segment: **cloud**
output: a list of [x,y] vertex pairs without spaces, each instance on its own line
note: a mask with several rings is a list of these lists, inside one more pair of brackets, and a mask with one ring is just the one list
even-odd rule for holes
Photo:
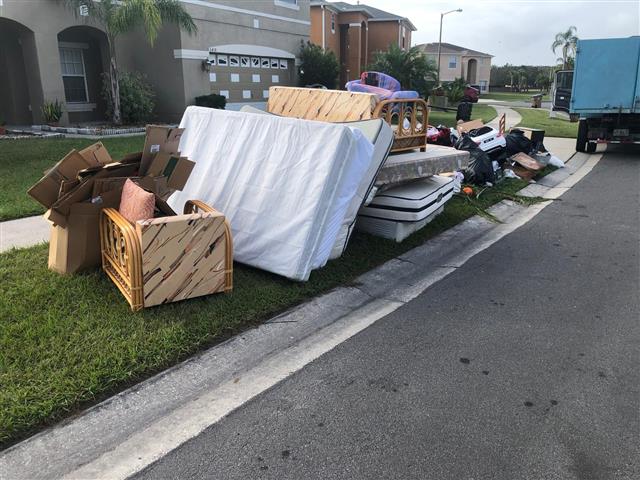
[[558,55],[553,53],[550,47],[557,32],[564,31],[571,25],[576,26],[579,38],[608,38],[640,35],[640,2],[636,0],[583,0],[548,0],[528,1],[472,0],[444,1],[422,0],[365,0],[360,2],[399,15],[408,17],[417,28],[412,37],[413,44],[438,41],[440,13],[462,7],[463,13],[452,13],[444,17],[442,41],[485,52],[494,55],[493,64],[500,65],[507,63],[519,65],[553,65]]

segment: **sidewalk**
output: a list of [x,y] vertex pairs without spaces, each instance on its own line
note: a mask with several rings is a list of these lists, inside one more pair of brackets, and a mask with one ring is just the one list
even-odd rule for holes
[[2,222],[0,222],[0,253],[13,248],[22,248],[31,246],[40,243],[49,241],[50,224],[46,221],[42,215],[29,217]]
[[496,104],[489,105],[496,110],[497,114],[496,118],[495,118],[486,125],[499,130],[499,119],[504,113],[506,117],[506,127],[505,127],[507,131],[518,124],[522,121],[522,117],[515,111],[508,107]]

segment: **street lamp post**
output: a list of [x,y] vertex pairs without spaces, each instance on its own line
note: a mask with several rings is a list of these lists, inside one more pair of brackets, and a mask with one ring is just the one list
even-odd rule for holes
[[446,15],[450,13],[458,12],[462,12],[461,8],[453,10],[452,10],[442,13],[441,12],[440,25],[439,39],[438,46],[438,53],[437,76],[437,82],[439,86],[440,84],[440,73],[441,51],[442,29],[443,17]]

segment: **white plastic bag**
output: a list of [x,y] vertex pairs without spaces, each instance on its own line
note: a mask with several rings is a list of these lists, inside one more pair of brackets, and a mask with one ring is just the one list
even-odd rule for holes
[[559,168],[564,168],[565,164],[562,160],[557,157],[553,155],[548,159],[548,164],[554,167]]
[[462,172],[458,171],[456,171],[453,176],[453,192],[458,194],[461,190],[461,185],[464,180],[464,176]]

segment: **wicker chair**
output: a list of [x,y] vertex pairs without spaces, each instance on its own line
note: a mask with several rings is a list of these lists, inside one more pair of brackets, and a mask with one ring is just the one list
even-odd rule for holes
[[193,200],[185,203],[184,214],[143,220],[132,224],[116,210],[108,208],[102,211],[100,233],[103,269],[120,290],[130,304],[133,311],[152,306],[220,292],[232,291],[233,263],[232,238],[230,227],[224,215],[200,201]]

